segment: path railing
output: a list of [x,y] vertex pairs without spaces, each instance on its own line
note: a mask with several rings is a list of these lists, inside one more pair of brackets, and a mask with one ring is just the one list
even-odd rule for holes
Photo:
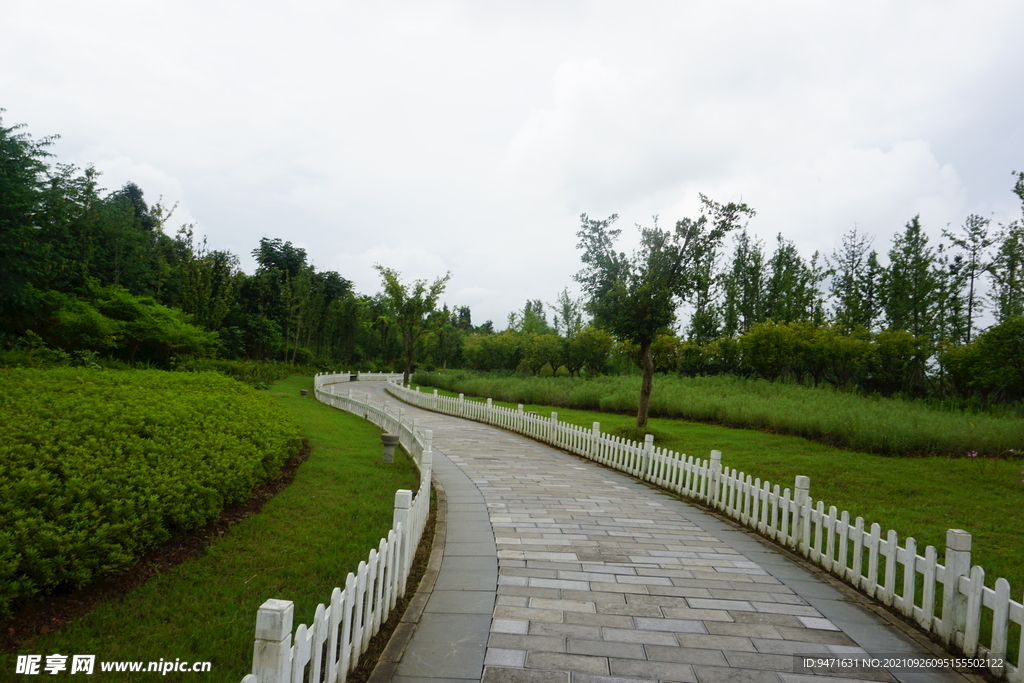
[[[492,404],[492,400],[467,402],[462,394],[457,398],[405,388],[392,379],[387,390],[393,395],[415,406],[504,428],[600,463],[707,505],[765,536],[784,545],[936,635],[947,646],[983,663],[994,674],[1015,683],[1024,683],[1024,669],[1021,658],[1024,647],[1024,604],[1011,599],[1008,580],[997,578],[992,589],[985,585],[985,571],[971,563],[971,534],[961,530],[948,530],[943,564],[939,563],[936,547],[926,546],[921,556],[914,538],[905,538],[901,547],[896,531],[883,532],[878,523],[867,524],[860,516],[852,520],[850,514],[811,498],[809,477],[797,476],[792,490],[723,466],[720,451],[712,451],[708,461],[654,446],[651,434],[641,443],[602,433],[598,421],[589,429],[559,421],[555,411],[548,417]],[[1008,639],[1015,629],[1020,640],[1015,664],[1007,660]],[[990,625],[990,635],[982,642],[982,621]]]
[[379,630],[405,592],[412,561],[428,516],[432,458],[432,431],[419,429],[415,420],[406,419],[401,409],[353,395],[351,387],[345,387],[344,394],[332,391],[337,383],[350,381],[346,375],[318,375],[314,381],[316,400],[363,417],[390,433],[399,435],[401,444],[414,460],[420,472],[420,486],[415,495],[409,490],[396,491],[393,527],[375,550],[370,550],[368,560],[360,562],[356,572],[347,574],[344,588],[334,588],[328,605],[318,604],[312,625],[303,624],[293,631],[294,606],[291,601],[270,599],[261,606],[257,614],[252,673],[242,678],[242,683],[301,683],[305,681],[345,682],[349,672],[356,667],[370,640]]

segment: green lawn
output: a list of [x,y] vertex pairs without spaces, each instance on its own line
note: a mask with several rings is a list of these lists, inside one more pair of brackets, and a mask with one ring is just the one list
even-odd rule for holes
[[[159,660],[212,661],[211,674],[169,674],[160,680],[237,683],[250,671],[256,610],[268,597],[295,601],[295,625],[311,622],[317,603],[328,601],[333,587],[344,585],[345,578],[391,528],[394,493],[399,488],[417,490],[419,474],[403,455],[394,466],[382,465],[378,428],[360,418],[325,406],[311,398],[299,398],[299,389],[312,389],[312,377],[292,377],[274,384],[268,394],[298,420],[313,448],[310,458],[300,467],[292,484],[267,503],[262,512],[241,522],[210,546],[205,555],[175,567],[121,598],[106,603],[57,632],[21,644],[19,654],[95,654],[98,660]],[[14,655],[1,655],[0,675],[28,681],[39,676],[14,676]],[[89,680],[106,681],[138,681],[141,674],[96,674]]]

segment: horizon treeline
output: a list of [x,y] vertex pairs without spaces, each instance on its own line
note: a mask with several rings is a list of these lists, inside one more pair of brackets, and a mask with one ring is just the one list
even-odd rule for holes
[[[240,270],[238,256],[195,240],[194,226],[182,225],[173,236],[166,232],[173,209],[148,201],[134,182],[108,193],[100,188],[97,171],[49,161],[53,136],[35,140],[19,126],[5,127],[0,119],[0,338],[9,358],[55,358],[82,364],[102,359],[167,367],[192,357],[283,361],[325,369],[390,370],[400,364],[401,342],[386,296],[359,294],[341,273],[316,270],[304,250],[280,239],[262,237],[252,252],[258,267],[251,276]],[[909,220],[881,255],[869,235],[852,229],[830,255],[805,257],[780,233],[772,250],[745,229],[733,235],[731,251],[721,250],[699,264],[696,295],[688,302],[689,318],[680,333],[666,328],[653,347],[657,371],[694,375],[722,373],[814,383],[878,393],[1009,401],[1024,397],[1024,220],[993,226],[989,219],[971,214],[957,230],[943,230],[944,242],[932,245],[917,215]],[[563,290],[552,305],[534,299],[509,316],[507,330],[497,333],[491,321],[475,327],[468,306],[436,310],[417,354],[420,367],[578,374],[633,371],[635,349],[588,324],[583,306]],[[1024,202],[1024,172],[1014,172],[1013,192]],[[981,319],[996,321],[983,331]]]

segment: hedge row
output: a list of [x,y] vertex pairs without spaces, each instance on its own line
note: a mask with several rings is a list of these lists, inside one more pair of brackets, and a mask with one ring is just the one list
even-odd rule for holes
[[199,528],[216,519],[225,507],[245,501],[255,486],[270,477],[301,447],[301,431],[286,413],[251,388],[216,373],[58,369],[0,369],[0,521],[0,614],[8,614],[14,602],[67,586],[80,587],[103,573],[122,569],[176,532]]

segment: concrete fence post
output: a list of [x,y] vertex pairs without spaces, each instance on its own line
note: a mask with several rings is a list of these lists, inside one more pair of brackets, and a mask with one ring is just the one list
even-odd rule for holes
[[405,581],[411,562],[412,555],[415,550],[412,546],[410,531],[410,510],[412,499],[412,490],[400,489],[395,493],[393,520],[392,528],[397,530],[400,523],[402,528],[398,555],[400,565],[394,569],[401,580],[399,584],[399,596],[405,596]]
[[643,476],[645,480],[650,480],[653,472],[653,448],[654,436],[651,434],[645,434],[643,453],[644,464],[643,465]]
[[291,647],[294,606],[291,601],[272,599],[267,599],[258,610],[256,625],[252,672],[260,683],[290,683],[291,663]]
[[599,452],[600,434],[600,422],[593,422],[591,438],[591,447],[590,454],[592,459],[596,459]]
[[712,450],[710,456],[710,478],[709,497],[711,506],[716,508],[719,497],[719,488],[721,477],[722,468],[721,459],[721,451],[716,450]]
[[424,430],[424,448],[421,461],[421,477],[425,477],[429,479],[431,475],[432,463],[432,430]]
[[549,442],[553,445],[557,445],[557,431],[558,421],[557,412],[552,411],[548,438]]
[[486,400],[486,413],[488,422],[493,422],[493,417],[492,419],[493,411],[492,398],[488,397]]
[[966,629],[968,596],[959,591],[959,581],[961,576],[969,576],[971,571],[971,553],[972,537],[970,533],[957,529],[949,529],[946,536],[945,573],[943,580],[943,603],[941,621],[936,630],[939,636],[948,643],[962,647],[964,633]]
[[810,500],[809,493],[810,479],[806,476],[797,476],[795,480],[794,493],[795,510],[793,521],[794,545],[800,553],[807,555],[808,549],[807,539],[811,522],[810,517],[811,510],[809,504]]

